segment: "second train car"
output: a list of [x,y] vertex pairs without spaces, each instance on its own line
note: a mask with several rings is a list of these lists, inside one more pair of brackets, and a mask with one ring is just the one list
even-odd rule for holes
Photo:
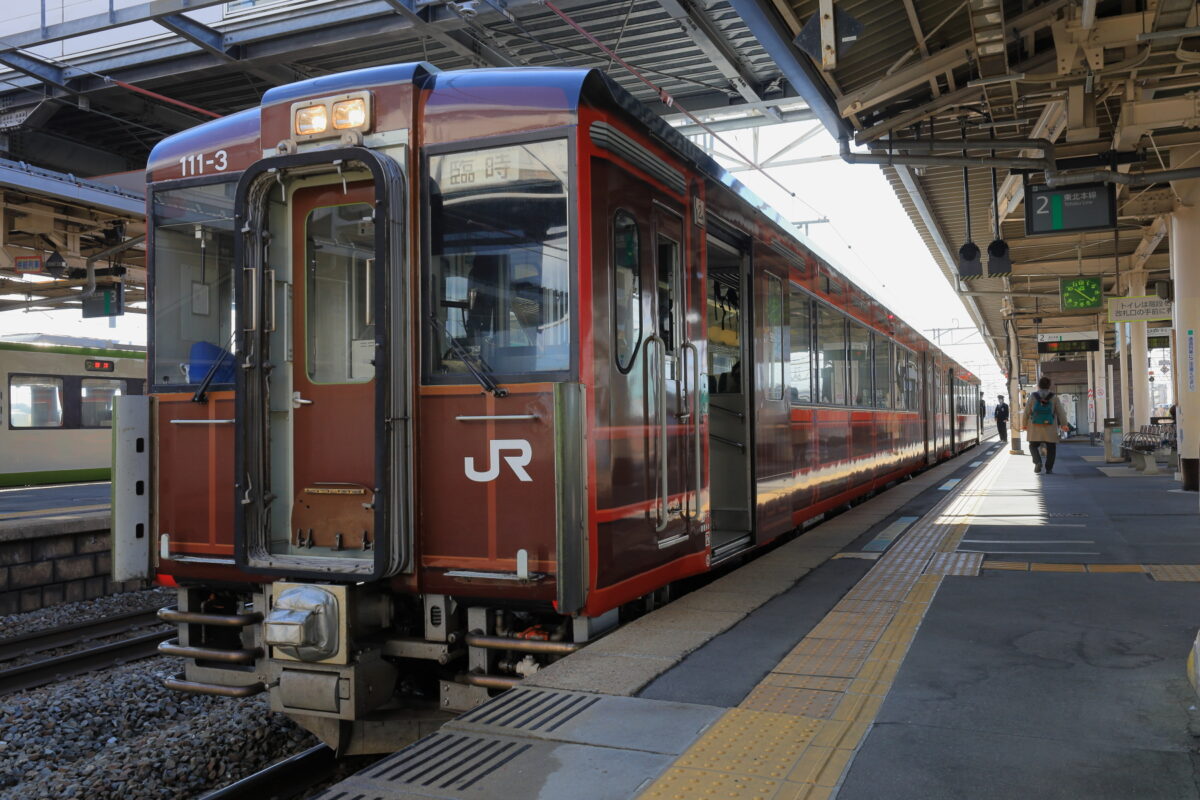
[[270,89],[259,106],[160,142],[149,161],[150,396],[120,404],[116,561],[120,579],[150,574],[178,587],[178,638],[163,649],[186,659],[186,672],[169,682],[181,690],[240,696],[269,690],[272,704],[347,753],[389,748],[422,707],[466,708],[616,625],[620,608],[753,550],[978,441],[978,381],[854,283],[706,156],[597,70],[499,69],[442,72],[422,63],[360,70]]

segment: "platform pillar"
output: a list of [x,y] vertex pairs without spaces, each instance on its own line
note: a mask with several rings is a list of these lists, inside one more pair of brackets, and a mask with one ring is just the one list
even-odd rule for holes
[[1131,429],[1131,409],[1129,401],[1129,376],[1127,325],[1123,323],[1114,323],[1115,345],[1114,350],[1118,360],[1118,370],[1120,385],[1120,391],[1115,393],[1116,401],[1116,416],[1120,419],[1123,432],[1128,433]]
[[1016,331],[1015,319],[1008,327],[1009,379],[1008,383],[1010,416],[1009,420],[1010,454],[1023,454],[1020,427],[1023,411],[1020,405],[1020,390],[1019,375],[1020,367],[1019,346]]
[[[1177,351],[1176,362],[1178,391],[1176,397],[1177,442],[1184,490],[1200,490],[1200,392],[1197,359],[1197,338],[1200,333],[1200,179],[1171,182],[1179,201],[1172,215],[1170,230],[1170,254],[1174,293],[1174,340]],[[1193,166],[1200,157],[1200,147],[1174,148],[1171,153],[1171,165],[1174,169],[1189,162]]]
[[[1130,322],[1130,346],[1133,395],[1132,399],[1133,411],[1133,430],[1139,430],[1150,423],[1151,411],[1151,400],[1148,367],[1147,336],[1147,321]],[[1146,279],[1144,271],[1131,274],[1128,296],[1146,296]]]

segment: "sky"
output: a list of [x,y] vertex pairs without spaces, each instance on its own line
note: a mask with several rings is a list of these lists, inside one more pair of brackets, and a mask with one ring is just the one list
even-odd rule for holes
[[[983,380],[987,399],[1004,390],[1001,372],[974,326],[963,304],[941,272],[877,165],[847,165],[838,158],[797,165],[772,167],[766,171],[738,171],[735,176],[790,221],[828,218],[828,223],[809,225],[808,235],[842,271]],[[12,311],[0,313],[0,333],[45,333],[144,344],[146,339],[146,315],[130,313],[116,319],[81,319],[79,310],[67,311]],[[813,121],[758,127],[758,159],[764,160],[804,134],[812,133],[810,138],[777,160],[818,158],[837,154],[837,143]],[[719,135],[753,159],[753,131],[736,131]],[[736,162],[718,157],[728,168]],[[792,197],[779,184],[796,193]]]

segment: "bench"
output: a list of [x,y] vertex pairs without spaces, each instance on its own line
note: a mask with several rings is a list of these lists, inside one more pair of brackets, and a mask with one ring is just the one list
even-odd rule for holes
[[1175,441],[1174,424],[1143,425],[1139,431],[1125,434],[1122,440],[1121,447],[1129,456],[1134,466],[1137,470],[1149,475],[1161,474],[1157,464],[1156,455],[1165,454],[1169,457],[1174,453]]

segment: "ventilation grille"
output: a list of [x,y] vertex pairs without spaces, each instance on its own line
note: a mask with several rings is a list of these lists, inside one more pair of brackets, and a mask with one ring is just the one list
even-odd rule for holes
[[804,259],[793,251],[778,241],[770,243],[770,248],[777,253],[782,256],[801,272],[806,272],[806,263]]
[[607,123],[597,121],[590,126],[590,138],[596,146],[607,150],[623,158],[643,171],[651,175],[677,194],[684,195],[687,186],[684,174],[626,135]]
[[507,732],[552,732],[600,701],[599,697],[580,694],[535,691],[526,689],[514,689],[460,717],[460,721],[503,729]]
[[441,789],[465,790],[530,749],[532,745],[515,742],[461,735],[439,733],[406,748],[372,768],[366,774],[369,778],[393,784]]

